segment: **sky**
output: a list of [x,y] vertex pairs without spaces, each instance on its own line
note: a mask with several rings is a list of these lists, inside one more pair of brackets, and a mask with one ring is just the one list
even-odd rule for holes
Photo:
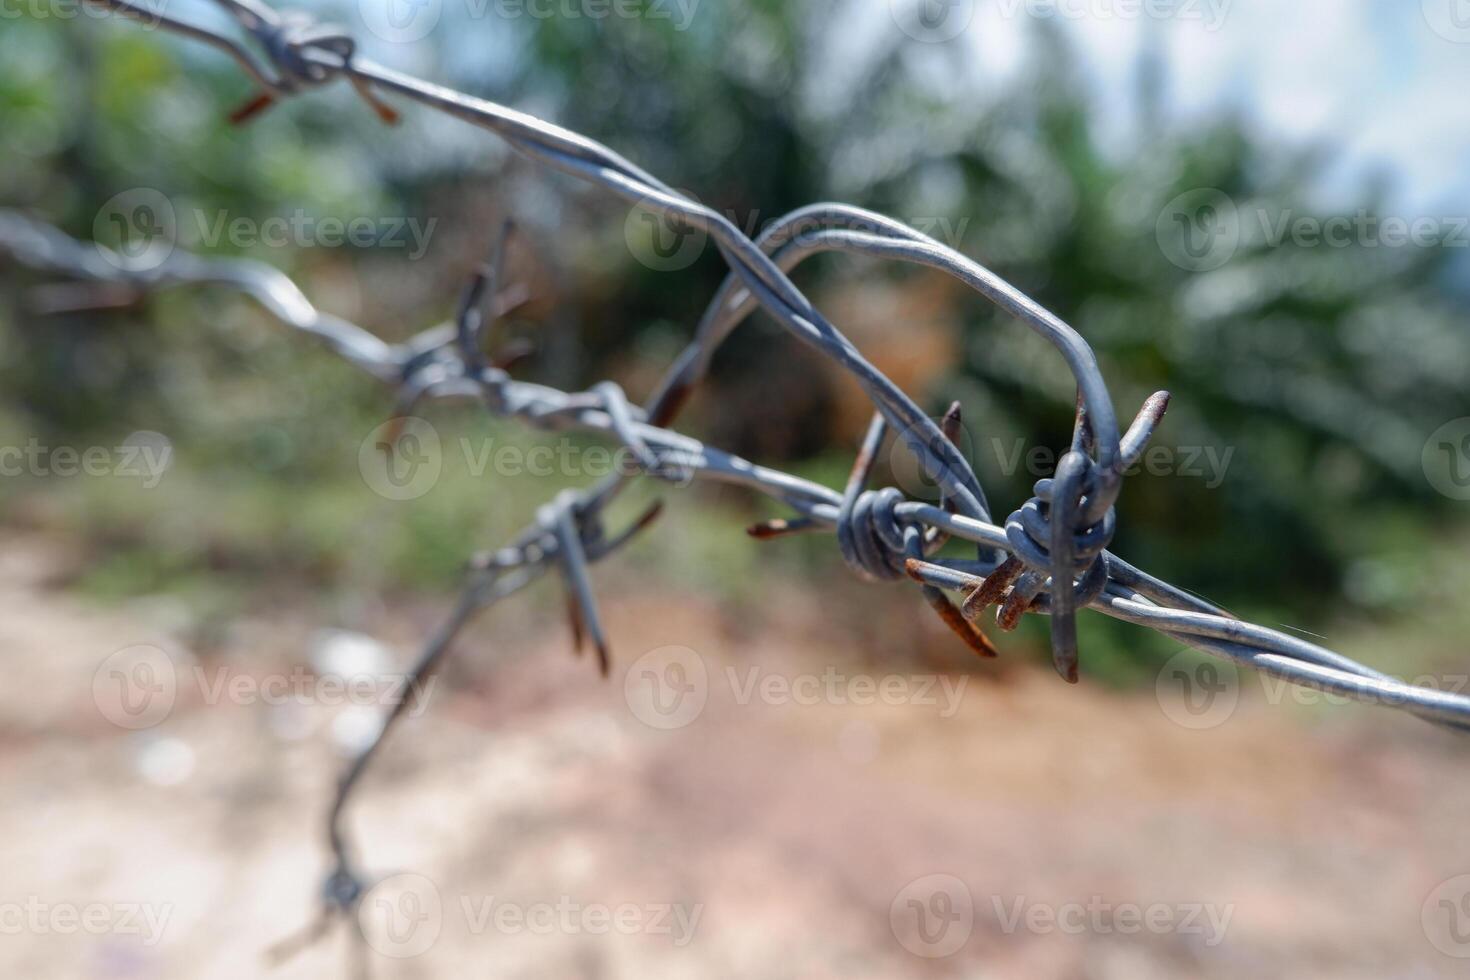
[[[1069,32],[1104,98],[1131,102],[1135,65],[1147,39],[1156,44],[1169,70],[1167,109],[1173,118],[1187,121],[1228,107],[1238,109],[1269,139],[1298,144],[1329,137],[1341,151],[1319,193],[1327,200],[1352,200],[1365,175],[1386,170],[1393,178],[1389,202],[1417,214],[1470,213],[1470,9],[1470,0],[1055,0],[973,0],[973,19],[958,41],[974,48],[976,71],[994,81],[1021,66],[1028,18],[1053,17]],[[1114,113],[1118,121],[1104,139],[1128,140],[1127,113]],[[1128,12],[1153,9],[1162,17]]]

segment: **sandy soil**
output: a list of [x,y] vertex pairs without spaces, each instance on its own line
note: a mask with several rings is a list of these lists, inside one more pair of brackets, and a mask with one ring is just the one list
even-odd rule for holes
[[[606,608],[619,662],[609,683],[568,654],[564,628],[533,632],[524,619],[477,627],[385,754],[352,813],[363,862],[380,880],[363,904],[364,956],[374,977],[819,977],[1150,978],[1155,977],[1436,978],[1470,973],[1470,792],[1464,745],[1416,721],[1368,707],[1308,712],[1247,695],[1222,723],[1194,731],[1151,692],[1118,694],[1022,668],[936,676],[925,658],[898,650],[884,661],[861,660],[793,596],[755,621],[690,596],[623,596]],[[355,948],[343,926],[272,970],[263,951],[313,918],[325,863],[319,826],[335,768],[371,726],[373,707],[350,703],[307,666],[373,661],[363,644],[320,635],[308,616],[289,608],[240,624],[202,660],[180,640],[180,610],[163,602],[104,608],[67,594],[42,542],[9,538],[0,553],[0,655],[7,661],[0,713],[0,975],[18,977],[347,977]],[[135,732],[117,725],[109,670],[136,667],[139,643],[163,649],[175,671],[167,716]],[[403,663],[430,610],[379,618],[390,666]]]

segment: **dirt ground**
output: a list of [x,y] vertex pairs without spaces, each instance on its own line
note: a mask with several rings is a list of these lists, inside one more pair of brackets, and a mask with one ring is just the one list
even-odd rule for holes
[[[391,742],[351,814],[362,863],[379,879],[362,905],[362,946],[342,927],[273,968],[264,952],[313,919],[325,866],[320,825],[336,768],[370,730],[385,690],[351,699],[323,679],[386,659],[389,671],[405,663],[430,610],[379,618],[382,648],[346,634],[327,634],[291,607],[238,625],[201,659],[181,638],[186,612],[165,601],[103,607],[61,589],[46,543],[10,536],[0,548],[0,868],[0,976],[20,977],[193,978],[350,976],[356,948],[374,977],[802,977],[1151,978],[1155,977],[1434,978],[1470,973],[1470,789],[1465,745],[1418,721],[1366,706],[1311,712],[1246,695],[1225,721],[1193,729],[1151,691],[1121,694],[1022,668],[942,675],[900,650],[885,664],[860,663],[793,597],[756,622],[690,596],[623,595],[605,609],[618,660],[609,682],[569,654],[566,630],[479,624]],[[175,675],[143,674],[152,691],[172,687],[164,717],[119,716],[110,685],[160,649]]]

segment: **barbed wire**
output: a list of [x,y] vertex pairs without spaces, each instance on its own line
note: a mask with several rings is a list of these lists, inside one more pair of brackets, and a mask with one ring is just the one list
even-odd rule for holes
[[[231,36],[125,0],[87,0],[95,6],[211,44],[234,58],[262,90],[230,117],[239,122],[282,99],[345,78],[385,122],[398,119],[382,95],[400,96],[492,131],[535,162],[585,180],[677,225],[709,234],[730,268],[687,344],[643,407],[610,381],[576,393],[511,378],[507,358],[487,359],[485,334],[516,300],[503,276],[508,224],[462,296],[455,318],[394,345],[348,321],[318,310],[286,274],[264,263],[171,250],[163,259],[143,261],[71,237],[20,212],[0,210],[0,249],[40,271],[144,294],[177,285],[220,286],[249,295],[279,322],[316,338],[345,360],[395,389],[397,416],[406,416],[422,399],[471,399],[496,415],[550,431],[578,430],[610,436],[629,451],[641,475],[677,486],[701,478],[740,485],[789,507],[792,515],[748,528],[756,539],[810,531],[834,532],[845,563],[866,581],[913,579],[942,620],[982,657],[997,653],[976,623],[995,604],[999,627],[1012,630],[1027,612],[1049,616],[1053,662],[1067,682],[1079,679],[1075,610],[1086,607],[1301,686],[1404,710],[1441,726],[1470,731],[1470,697],[1408,684],[1303,639],[1250,623],[1134,567],[1109,551],[1123,473],[1138,460],[1168,406],[1168,393],[1152,395],[1123,432],[1095,356],[1081,335],[997,275],[964,255],[883,215],[839,203],[816,204],[785,215],[751,240],[725,216],[682,195],[602,144],[532,116],[397,72],[360,58],[350,35],[295,11],[282,13],[253,0],[215,0],[255,42],[264,60]],[[1024,504],[997,526],[979,480],[957,447],[958,403],[937,424],[833,326],[786,275],[809,256],[833,251],[927,267],[950,275],[1052,343],[1076,379],[1078,406],[1070,449]],[[841,491],[734,456],[669,428],[722,342],[757,308],[855,378],[876,408],[849,480]],[[590,584],[588,565],[614,553],[657,518],[657,502],[626,528],[609,535],[602,513],[633,478],[616,473],[583,490],[563,490],[538,510],[534,522],[503,547],[473,557],[461,597],[411,667],[410,691],[439,665],[457,634],[476,614],[555,569],[564,580],[577,647],[588,636],[604,676],[609,672],[608,644]],[[337,914],[351,915],[366,889],[342,823],[353,789],[409,702],[395,702],[375,738],[351,761],[339,782],[326,827],[335,866],[327,879],[322,917],[304,939],[319,935]],[[907,498],[899,489],[868,487],[877,454],[890,432],[910,450],[941,493],[939,505]],[[950,537],[976,545],[974,559],[945,558],[936,553]],[[965,594],[957,608],[947,593]]]

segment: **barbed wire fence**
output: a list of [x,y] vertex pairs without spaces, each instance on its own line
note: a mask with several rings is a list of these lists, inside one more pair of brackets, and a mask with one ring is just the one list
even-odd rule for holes
[[[348,321],[320,311],[284,273],[264,263],[171,250],[161,261],[144,261],[75,239],[18,211],[0,211],[0,250],[43,273],[143,293],[179,286],[221,286],[250,296],[280,323],[318,339],[340,357],[394,389],[398,419],[424,399],[477,400],[490,414],[549,431],[581,430],[615,439],[636,461],[637,476],[615,473],[582,490],[561,490],[508,545],[473,556],[459,600],[419,653],[405,690],[417,690],[473,616],[554,570],[565,582],[576,645],[588,638],[606,677],[610,651],[588,575],[588,566],[613,554],[658,517],[657,502],[625,528],[609,533],[603,511],[637,477],[683,487],[696,478],[741,486],[784,504],[791,514],[747,529],[760,540],[803,532],[832,532],[846,565],[866,581],[913,580],[944,623],[981,657],[997,654],[977,622],[993,604],[1000,629],[1012,630],[1027,612],[1049,616],[1052,660],[1064,680],[1078,681],[1077,609],[1086,608],[1148,628],[1207,653],[1301,686],[1403,710],[1443,727],[1470,731],[1470,697],[1409,685],[1321,646],[1247,621],[1133,566],[1109,551],[1123,474],[1138,460],[1168,406],[1168,393],[1152,395],[1123,431],[1092,349],[1076,331],[980,264],[889,217],[839,203],[816,204],[787,214],[751,240],[723,215],[678,193],[604,145],[532,116],[382,67],[358,56],[353,38],[300,12],[279,12],[253,0],[215,0],[256,44],[263,59],[233,37],[128,0],[88,0],[93,6],[207,43],[232,56],[261,90],[231,117],[240,122],[282,99],[345,78],[386,123],[398,117],[381,96],[399,96],[496,133],[536,163],[585,180],[679,227],[705,232],[730,268],[685,347],[645,405],[636,405],[610,380],[578,393],[513,379],[508,356],[492,357],[495,326],[515,298],[504,278],[508,223],[462,295],[455,318],[393,345]],[[952,276],[1052,343],[1076,379],[1078,406],[1070,449],[1024,504],[997,525],[979,480],[954,442],[961,414],[957,404],[937,423],[868,360],[793,284],[787,274],[807,258],[828,251],[927,267]],[[837,490],[730,454],[669,428],[722,342],[757,308],[856,379],[875,409],[846,487]],[[367,887],[344,827],[345,809],[369,764],[411,701],[405,696],[391,706],[375,738],[348,764],[338,783],[325,828],[334,863],[325,885],[321,919],[279,953],[322,934],[338,916],[351,919]],[[938,505],[908,498],[898,488],[869,488],[871,468],[890,433],[911,451],[941,494]],[[936,553],[952,537],[975,545],[974,559],[945,558]]]

